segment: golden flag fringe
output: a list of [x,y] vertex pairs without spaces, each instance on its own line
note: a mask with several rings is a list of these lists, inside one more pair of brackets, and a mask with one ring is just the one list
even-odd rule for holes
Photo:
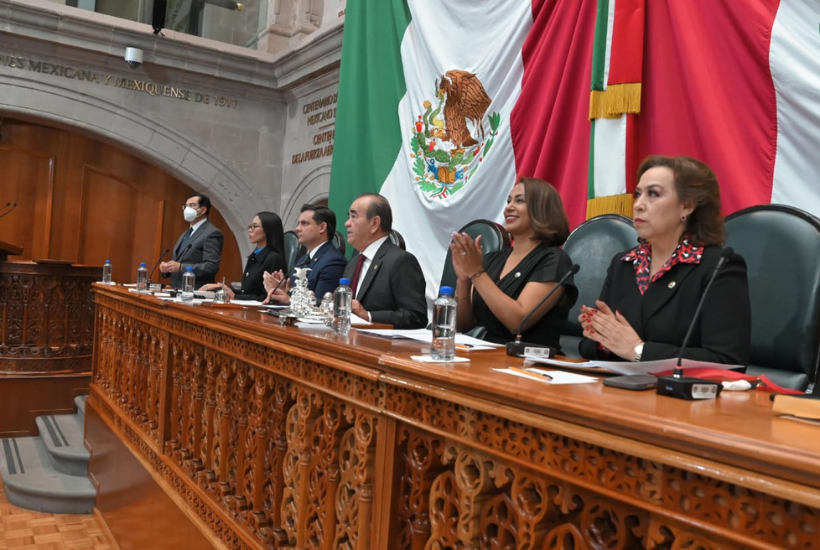
[[633,206],[634,198],[632,194],[622,194],[592,198],[587,201],[587,207],[586,218],[587,220],[600,215],[607,214],[619,214],[631,218],[633,217]]
[[592,90],[590,94],[590,99],[589,116],[590,120],[602,118],[618,118],[626,113],[631,114],[636,114],[640,113],[641,94],[641,83],[610,84],[605,91]]

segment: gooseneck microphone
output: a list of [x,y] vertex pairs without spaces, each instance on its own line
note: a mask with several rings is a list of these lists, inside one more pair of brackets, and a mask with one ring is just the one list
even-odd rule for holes
[[580,267],[578,264],[573,264],[567,272],[533,309],[524,316],[517,329],[515,342],[506,343],[506,350],[508,355],[520,357],[524,357],[525,355],[548,358],[555,356],[556,349],[542,345],[522,342],[522,334],[524,325],[529,319],[568,279],[579,271]]
[[148,278],[149,281],[151,281],[154,273],[161,262],[164,256],[168,254],[170,252],[170,248],[166,248],[166,249],[160,256],[153,268]]
[[682,357],[692,335],[708,293],[719,272],[734,253],[732,247],[728,247],[723,250],[702,294],[681,346],[672,377],[659,377],[658,381],[657,394],[666,395],[689,400],[715,398],[720,393],[721,384],[707,380],[683,376]]
[[1,208],[0,209],[0,219],[6,216],[16,209],[17,205],[16,201],[15,203],[8,202]]

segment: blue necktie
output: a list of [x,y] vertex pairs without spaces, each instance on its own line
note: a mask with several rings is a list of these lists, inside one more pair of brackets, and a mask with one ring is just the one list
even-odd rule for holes
[[184,247],[190,238],[192,234],[193,230],[193,228],[189,228],[186,232],[178,248],[177,249],[176,254],[177,254],[181,253],[184,249]]

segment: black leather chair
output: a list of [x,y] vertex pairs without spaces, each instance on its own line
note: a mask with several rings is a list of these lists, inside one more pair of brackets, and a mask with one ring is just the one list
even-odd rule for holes
[[820,263],[820,219],[797,208],[779,205],[762,205],[743,209],[726,218],[727,244],[746,259],[752,315],[751,354],[747,374],[764,374],[779,385],[810,392],[817,381],[820,358]]
[[573,278],[579,293],[577,301],[569,313],[567,325],[560,339],[562,353],[570,357],[580,357],[578,347],[583,335],[582,327],[577,320],[582,305],[594,306],[594,301],[599,297],[609,265],[614,255],[621,251],[629,250],[638,244],[638,238],[631,219],[617,214],[606,214],[589,219],[574,229],[563,246],[563,250],[569,255],[572,261],[580,266],[580,270]]
[[290,272],[298,260],[300,256],[303,256],[306,252],[304,248],[299,244],[297,234],[293,231],[286,231],[284,235],[285,259],[288,271]]
[[[468,223],[457,232],[462,233],[466,233],[475,240],[478,236],[482,236],[482,250],[484,254],[496,251],[511,247],[511,240],[509,235],[500,224],[488,220],[480,219]],[[448,248],[440,282],[440,286],[449,286],[455,288],[457,281],[456,275],[452,265],[452,251]]]
[[341,233],[337,231],[331,239],[331,244],[344,255],[346,252],[346,239]]
[[398,231],[392,230],[389,235],[389,237],[392,243],[397,246],[403,250],[406,250],[406,245],[404,239]]

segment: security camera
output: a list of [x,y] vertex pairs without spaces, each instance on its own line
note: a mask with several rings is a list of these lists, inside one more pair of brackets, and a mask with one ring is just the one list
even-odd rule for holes
[[142,64],[143,60],[143,51],[137,48],[127,47],[125,51],[124,59],[128,65],[132,68],[137,68]]

